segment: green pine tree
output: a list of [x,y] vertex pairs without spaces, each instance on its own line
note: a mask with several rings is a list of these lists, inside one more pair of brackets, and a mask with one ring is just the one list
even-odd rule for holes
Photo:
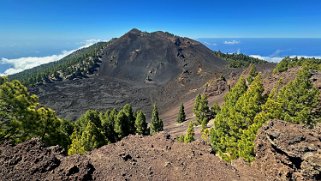
[[132,108],[132,106],[130,104],[126,104],[122,109],[123,111],[126,115],[128,120],[128,124],[125,126],[129,127],[127,128],[129,132],[129,134],[135,134],[135,119],[134,114]]
[[295,123],[301,123],[310,126],[314,126],[316,123],[321,121],[320,98],[320,93],[313,85],[310,79],[311,76],[310,69],[306,68],[299,72],[297,78],[292,81],[281,89],[277,96],[275,100],[271,100],[272,104],[276,106],[275,109],[269,109],[268,114],[271,114],[271,117]]
[[37,96],[29,93],[27,88],[18,81],[17,80],[9,81],[5,78],[1,78],[0,91],[0,142],[6,140],[10,140],[15,143],[19,143],[32,138],[33,137],[40,137],[48,145],[56,145],[58,144],[64,147],[68,145],[69,141],[68,134],[64,132],[61,126],[63,121],[57,117],[55,113],[51,109],[44,107],[39,104]]
[[198,102],[195,102],[194,111],[193,109],[196,119],[197,123],[200,124],[205,117],[208,118],[211,116],[211,113],[209,109],[208,104],[207,96],[205,95],[199,95],[196,97],[196,101]]
[[126,115],[123,111],[120,111],[117,116],[115,121],[114,130],[117,135],[118,139],[120,139],[124,137],[129,135],[128,123],[128,119]]
[[147,124],[145,116],[143,112],[142,111],[138,111],[137,114],[135,122],[136,134],[144,135],[147,134]]
[[[245,131],[254,123],[254,119],[257,114],[261,111],[261,106],[265,101],[263,94],[264,89],[262,83],[261,75],[259,73],[252,81],[248,89],[244,93],[245,84],[244,79],[241,77],[239,81],[236,85],[227,96],[225,99],[231,102],[225,102],[220,113],[216,117],[214,122],[215,126],[211,131],[211,142],[214,150],[219,153],[220,156],[227,161],[238,158],[240,156],[239,147],[240,147],[239,143]],[[236,92],[242,92],[241,96],[236,95]],[[228,97],[232,95],[234,97]]]
[[181,104],[178,115],[177,120],[178,123],[181,123],[185,121],[186,120],[185,109],[184,111],[184,106],[185,105]]
[[198,112],[199,105],[201,101],[201,96],[202,95],[198,94],[195,99],[194,103],[193,112],[195,116],[199,113]]
[[68,151],[68,155],[79,154],[83,154],[85,153],[85,149],[81,141],[81,139],[76,130],[72,133],[72,134],[70,138],[71,140],[71,145],[69,147]]
[[89,121],[87,124],[87,125],[82,133],[81,138],[81,142],[85,150],[86,151],[90,151],[96,148],[98,148],[108,143],[107,139],[105,137],[98,129],[95,124]]
[[195,134],[194,131],[194,126],[192,122],[190,122],[185,136],[184,139],[184,143],[189,143],[195,140],[194,135]]
[[90,122],[94,123],[96,127],[100,129],[102,128],[101,124],[100,113],[96,110],[87,110],[76,122],[76,124],[78,128],[80,131],[81,133],[86,126],[87,126],[88,122]]
[[150,124],[150,134],[152,134],[152,135],[158,132],[163,131],[163,122],[159,117],[158,110],[156,104],[154,104],[152,114],[152,118]]
[[103,132],[106,138],[111,142],[116,142],[117,138],[117,136],[114,130],[115,121],[118,113],[116,109],[110,109],[112,110],[107,110],[105,113],[100,115],[100,117],[103,129]]
[[249,76],[247,78],[248,85],[250,85],[254,79],[257,75],[258,74],[256,70],[256,68],[254,64],[250,64],[249,67]]

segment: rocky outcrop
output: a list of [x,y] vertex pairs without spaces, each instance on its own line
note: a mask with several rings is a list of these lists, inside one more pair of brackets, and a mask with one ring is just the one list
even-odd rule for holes
[[58,146],[51,147],[47,147],[38,139],[33,139],[20,144],[15,146],[8,143],[0,145],[0,180],[20,180],[18,181],[27,180],[93,180],[92,175],[95,169],[87,157],[81,156],[76,156],[66,157],[62,148]]
[[256,140],[255,144],[256,160],[252,165],[260,170],[269,178],[275,180],[321,180],[321,132],[320,125],[312,129],[307,128],[301,125],[293,124],[277,120],[273,120],[266,126],[262,127]]
[[223,77],[222,77],[218,78],[219,79],[209,81],[205,86],[204,92],[208,97],[213,96],[221,95],[224,91],[229,89],[229,85],[228,87],[227,82],[225,78]]

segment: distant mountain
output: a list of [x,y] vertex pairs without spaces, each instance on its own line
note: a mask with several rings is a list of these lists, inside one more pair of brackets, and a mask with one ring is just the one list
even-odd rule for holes
[[122,79],[131,80],[137,82],[150,82],[158,84],[164,84],[176,78],[186,78],[202,76],[211,72],[217,72],[228,64],[223,60],[218,58],[212,54],[212,51],[202,44],[189,38],[184,38],[172,35],[172,34],[161,32],[148,33],[133,29],[115,41],[103,51],[102,58],[103,62],[99,71],[98,72],[99,76],[110,76]]
[[[189,99],[202,91],[201,87],[211,79],[217,78],[221,76],[228,76],[230,72],[235,70],[230,68],[230,62],[226,57],[237,61],[237,56],[214,53],[204,45],[192,39],[181,37],[165,32],[155,32],[151,33],[143,32],[137,29],[133,29],[120,37],[107,42],[101,42],[75,52],[59,61],[47,64],[10,76],[11,79],[18,79],[27,84],[36,85],[29,88],[39,96],[41,102],[55,109],[59,115],[72,119],[77,118],[80,114],[89,109],[105,109],[111,107],[119,107],[126,103],[130,103],[137,108],[143,108],[149,113],[150,108],[153,103],[157,103],[163,109],[168,109],[183,99]],[[240,59],[243,63],[248,56],[242,55],[242,60]]]
[[207,47],[196,41],[186,38],[179,37],[168,33],[160,32],[148,33],[140,31],[136,29],[133,29],[118,39],[114,39],[108,42],[101,42],[89,47],[77,51],[59,61],[47,64],[10,76],[11,79],[18,79],[27,84],[43,83],[59,80],[85,78],[94,73],[100,76],[110,76],[123,79],[142,82],[146,81],[156,83],[165,83],[175,77],[182,75],[181,77],[192,76],[206,72],[220,69],[226,65],[226,61],[216,57],[212,53]]

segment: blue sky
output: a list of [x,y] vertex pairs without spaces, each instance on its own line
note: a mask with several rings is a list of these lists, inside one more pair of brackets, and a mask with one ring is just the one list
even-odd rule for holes
[[[22,57],[37,57],[33,60],[34,66],[40,64],[39,62],[56,61],[58,56],[65,55],[64,49],[69,52],[85,45],[96,40],[107,40],[114,37],[118,37],[135,27],[148,32],[161,30],[196,39],[201,38],[321,38],[321,0],[203,0],[116,0],[111,1],[106,0],[0,0],[0,74],[12,66],[16,70],[25,69],[31,60]],[[239,45],[245,46],[243,42]],[[238,46],[233,48],[239,50]]]
[[92,0],[79,0],[75,1],[67,0],[0,0],[0,39],[2,43],[13,42],[23,43],[27,40],[31,43],[35,41],[39,43],[62,40],[67,41],[81,40],[93,38],[105,38],[117,37],[134,27],[147,31],[163,30],[171,32],[175,34],[197,38],[220,37],[294,37],[298,38],[307,37],[321,37],[321,0],[315,0],[227,0],[221,1],[210,0],[206,1],[198,0],[161,0],[157,1],[147,0],[120,0],[114,1]]

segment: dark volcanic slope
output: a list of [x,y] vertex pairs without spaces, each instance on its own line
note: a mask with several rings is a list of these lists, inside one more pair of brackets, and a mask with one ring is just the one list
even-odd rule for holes
[[89,78],[77,80],[73,80],[57,81],[43,85],[38,86],[33,90],[40,98],[41,102],[57,111],[58,115],[71,119],[77,118],[80,114],[89,109],[105,109],[111,107],[120,107],[126,103],[130,103],[136,108],[141,108],[149,115],[150,109],[153,103],[157,103],[161,110],[168,109],[175,104],[184,101],[181,99],[194,97],[198,88],[203,86],[208,80],[225,73],[227,69],[226,62],[214,56],[211,50],[197,41],[172,35],[168,33],[161,32],[147,33],[134,29],[121,37],[113,40],[100,52],[101,64],[97,71]]
[[213,55],[212,51],[200,43],[190,39],[174,36],[164,32],[146,33],[134,29],[115,41],[103,51],[103,63],[99,72],[99,76],[109,76],[116,77],[121,79],[130,80],[141,83],[148,79],[152,82],[158,84],[163,84],[175,79],[180,76],[185,77],[193,77],[193,79],[197,79],[200,74],[211,73],[223,68],[226,63],[222,60],[217,58]]

